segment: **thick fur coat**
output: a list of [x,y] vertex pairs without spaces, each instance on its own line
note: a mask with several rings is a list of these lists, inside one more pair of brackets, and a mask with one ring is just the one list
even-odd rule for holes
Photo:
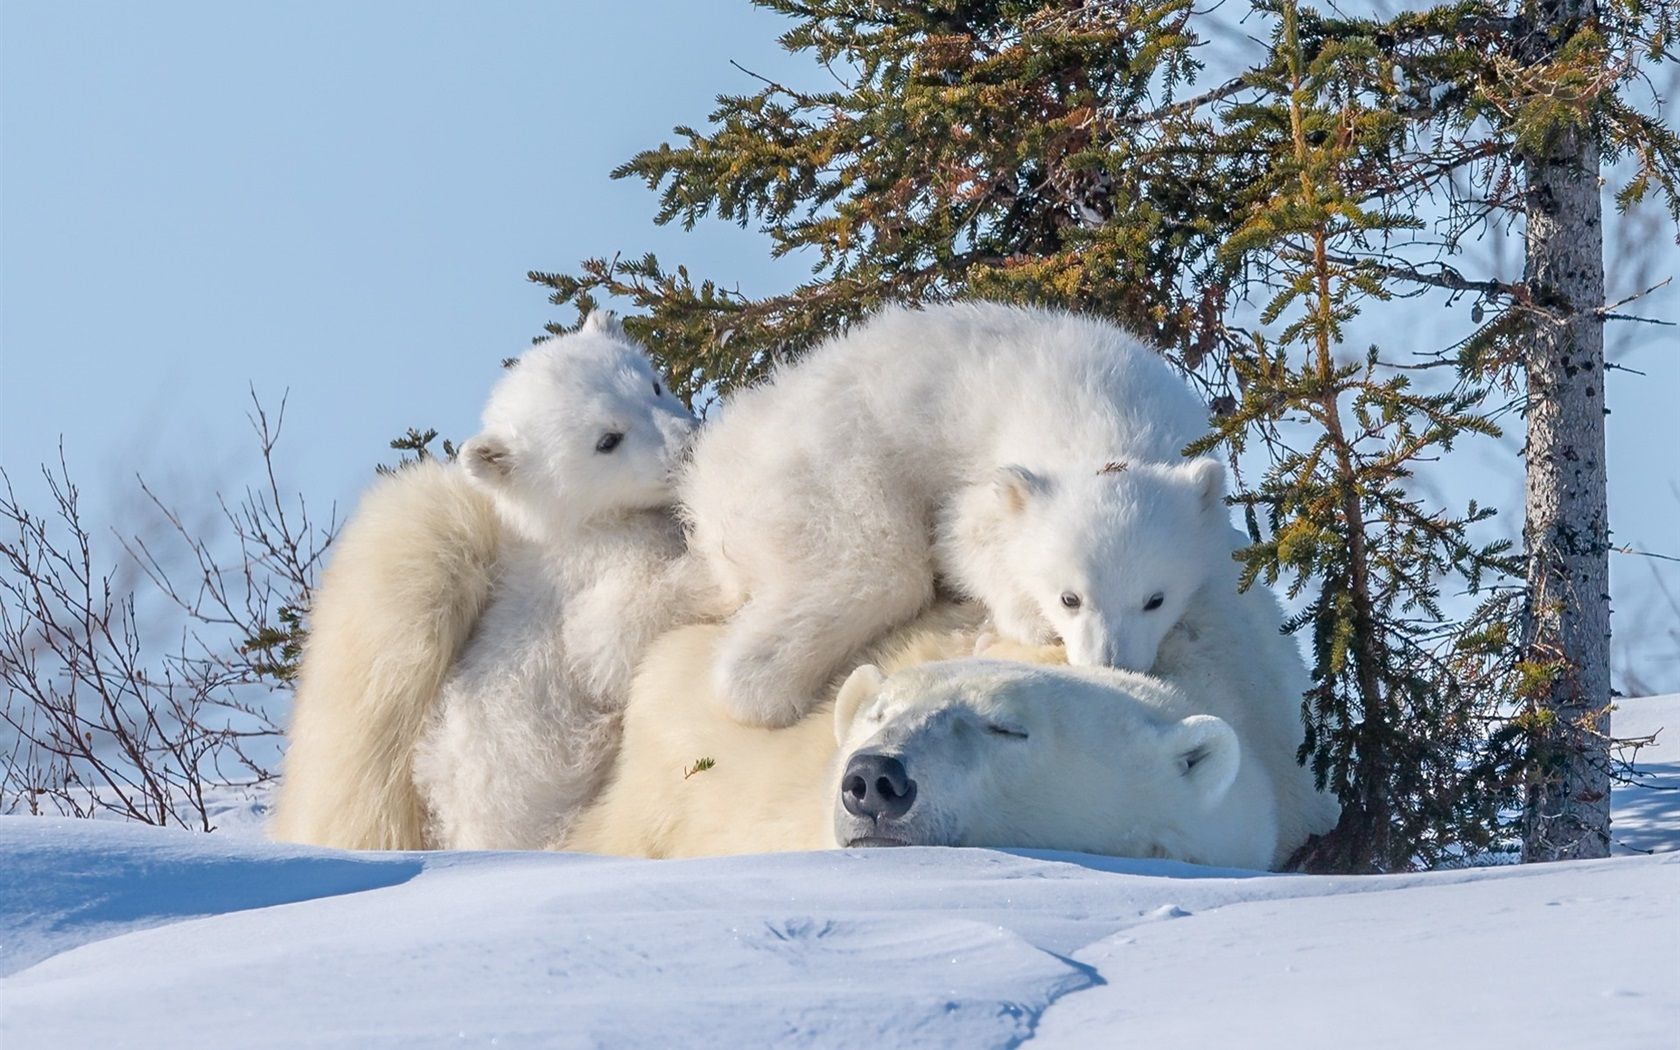
[[483,430],[464,445],[457,464],[422,463],[379,481],[348,524],[316,597],[273,830],[279,838],[353,848],[533,848],[551,840],[595,789],[616,744],[618,717],[640,651],[654,636],[693,617],[679,531],[671,515],[673,475],[697,424],[608,315],[596,315],[578,332],[548,341],[523,355],[496,385],[484,413]]
[[[836,845],[825,821],[813,816],[825,813],[834,787],[830,770],[836,749],[831,700],[841,682],[829,683],[820,707],[794,726],[772,729],[742,724],[725,715],[712,696],[708,673],[723,634],[715,625],[695,625],[674,630],[651,646],[637,675],[624,713],[623,742],[606,785],[556,847],[585,852],[656,858],[831,848]],[[894,669],[973,654],[983,610],[942,604],[866,651],[882,667]]]
[[873,666],[853,673],[836,700],[836,732],[841,735],[837,798],[830,805],[833,835],[839,845],[989,846],[1067,850],[1110,856],[1167,858],[1203,864],[1260,869],[1270,865],[1276,849],[1275,805],[1269,780],[1235,730],[1181,691],[1155,677],[1106,668],[1038,667],[1016,661],[967,659],[926,664],[884,678]]
[[375,482],[333,543],[333,555],[316,588],[287,737],[287,747],[270,832],[277,839],[356,849],[415,849],[425,844],[426,816],[412,777],[412,753],[444,682],[494,590],[500,529],[492,504],[452,465],[426,460]]
[[[675,857],[825,848],[862,842],[1040,847],[1264,868],[1286,851],[1277,834],[1274,791],[1266,768],[1235,729],[1206,711],[1231,701],[1193,696],[1159,679],[1106,669],[1055,668],[1061,647],[1030,648],[990,638],[979,630],[979,611],[940,605],[869,651],[876,663],[854,670],[832,698],[791,728],[767,729],[740,725],[695,700],[723,632],[713,625],[674,630],[649,651],[626,711],[623,746],[607,785],[558,845],[565,849],[630,856]],[[893,757],[915,782],[914,804],[902,812],[870,815],[867,794],[872,776],[854,776],[854,767],[883,755]],[[968,659],[978,645],[985,660]]]
[[720,594],[719,613],[732,613],[717,659],[715,691],[735,717],[758,725],[788,724],[818,702],[823,683],[864,644],[928,606],[938,580],[986,604],[1003,634],[1022,643],[1065,638],[1072,662],[1146,668],[1204,576],[1182,574],[1185,558],[1168,559],[1156,573],[1158,555],[1228,529],[1221,467],[1214,461],[1184,462],[1179,451],[1204,432],[1205,408],[1163,361],[1128,333],[1099,320],[1059,312],[973,303],[883,313],[732,398],[699,442],[680,488],[693,553],[708,567]]
[[1280,847],[1273,866],[1281,866],[1311,835],[1329,832],[1341,814],[1335,796],[1317,789],[1312,771],[1295,760],[1305,735],[1301,706],[1311,680],[1295,639],[1282,633],[1283,612],[1274,593],[1259,583],[1239,595],[1229,553],[1248,540],[1232,531],[1225,542],[1226,558],[1220,570],[1191,603],[1182,620],[1163,640],[1152,672],[1194,699],[1200,711],[1219,716],[1235,727],[1249,754],[1265,768],[1277,792]]

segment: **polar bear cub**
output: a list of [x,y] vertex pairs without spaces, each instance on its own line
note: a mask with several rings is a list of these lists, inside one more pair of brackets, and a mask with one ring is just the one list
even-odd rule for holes
[[[1004,634],[1024,643],[1061,634],[1076,665],[1115,663],[1147,671],[1159,643],[1213,567],[1199,552],[1228,528],[1221,466],[1212,460],[1184,461],[1179,451],[1204,432],[1206,411],[1160,357],[1110,323],[1061,312],[972,303],[886,311],[734,397],[700,440],[680,485],[691,549],[713,575],[730,628],[715,669],[716,692],[733,716],[755,725],[787,725],[815,705],[822,685],[858,648],[929,604],[937,580],[986,603]],[[1064,576],[1054,571],[1101,562],[1109,568]]]
[[455,849],[537,848],[551,840],[596,789],[616,747],[619,719],[637,657],[657,634],[685,618],[681,536],[669,514],[674,476],[697,422],[610,318],[560,345],[537,348],[523,356],[491,393],[480,433],[464,444],[459,457],[469,477],[491,498],[505,527],[496,591],[447,682],[414,756],[414,775],[440,847]]
[[1237,598],[1222,466],[1211,459],[1175,464],[1117,461],[1087,472],[1038,473],[1017,465],[1002,470],[991,491],[978,486],[962,491],[940,518],[935,552],[964,593],[985,603],[999,632],[1022,643],[1064,642],[1070,664],[1152,670],[1164,640],[1215,583]]
[[689,613],[680,534],[671,513],[674,474],[697,423],[610,314],[597,312],[577,332],[547,340],[521,356],[496,384],[484,411],[482,431],[464,444],[456,464],[422,463],[377,482],[345,529],[317,592],[272,831],[279,838],[352,848],[535,847],[552,837],[591,790],[616,745],[617,716],[642,647]]

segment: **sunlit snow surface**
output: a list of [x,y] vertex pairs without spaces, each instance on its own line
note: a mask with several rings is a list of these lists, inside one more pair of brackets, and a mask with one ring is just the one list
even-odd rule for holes
[[[245,834],[192,835],[111,823],[0,817],[0,1047],[472,1046],[1011,1046],[1021,1042],[1066,1047],[1674,1047],[1680,1044],[1680,851],[1680,743],[1644,751],[1647,787],[1617,789],[1618,859],[1568,865],[1488,868],[1382,878],[1275,876],[1148,861],[974,850],[903,849],[645,863],[551,854],[356,854],[272,845]],[[1619,737],[1680,723],[1680,698],[1627,701],[1617,719]]]

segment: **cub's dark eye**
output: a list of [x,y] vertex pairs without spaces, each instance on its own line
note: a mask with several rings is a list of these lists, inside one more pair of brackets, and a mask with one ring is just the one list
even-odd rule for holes
[[1146,611],[1152,611],[1160,608],[1164,601],[1164,594],[1157,592],[1148,599],[1142,608]]
[[621,432],[609,432],[602,435],[596,444],[595,449],[597,453],[609,453],[618,447],[625,435]]
[[1061,604],[1066,608],[1070,610],[1078,610],[1082,604],[1082,600],[1080,596],[1072,592],[1063,592],[1060,597]]
[[652,385],[653,391],[656,397],[662,396],[663,392],[660,382],[655,381]]
[[989,733],[993,735],[1022,740],[1028,739],[1029,734],[1023,730],[1008,726],[996,724],[989,724],[985,727]]

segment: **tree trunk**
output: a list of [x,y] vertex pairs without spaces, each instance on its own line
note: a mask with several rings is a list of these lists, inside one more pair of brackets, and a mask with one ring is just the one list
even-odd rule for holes
[[[1538,861],[1607,856],[1609,845],[1609,610],[1603,335],[1604,272],[1598,141],[1589,128],[1567,130],[1541,151],[1523,154],[1527,226],[1526,283],[1536,307],[1547,315],[1536,320],[1527,354],[1527,448],[1524,537],[1527,560],[1528,601],[1524,645],[1528,666],[1542,671],[1535,678],[1537,776],[1528,789],[1524,818],[1523,860]],[[1543,61],[1597,12],[1593,0],[1541,0],[1526,7],[1532,26],[1524,60]]]

